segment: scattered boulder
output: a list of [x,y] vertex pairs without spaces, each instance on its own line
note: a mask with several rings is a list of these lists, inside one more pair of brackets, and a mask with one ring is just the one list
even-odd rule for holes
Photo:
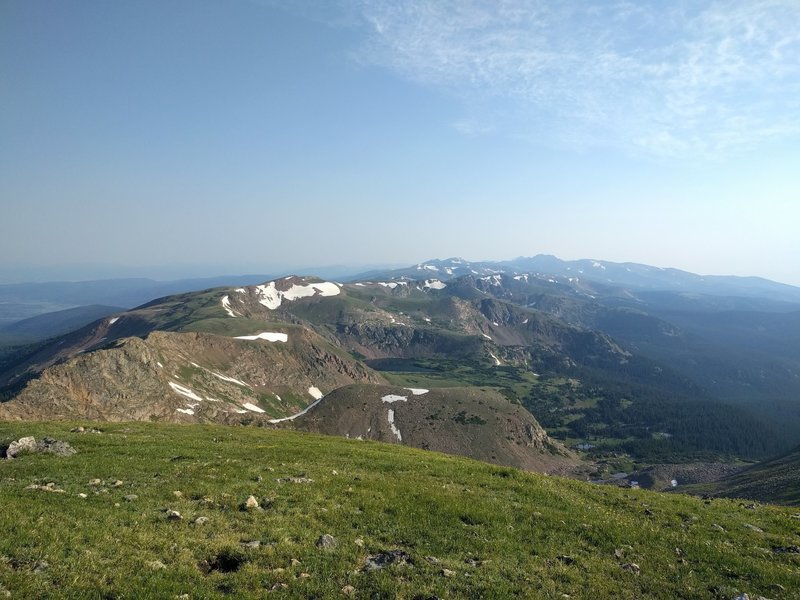
[[58,440],[48,437],[44,438],[38,442],[31,435],[12,442],[6,447],[0,447],[0,455],[8,459],[16,458],[24,454],[40,453],[49,454],[66,457],[76,454],[76,450],[70,446],[68,442]]
[[440,572],[440,576],[447,578],[451,578],[455,576],[456,575],[455,571],[450,570],[445,568],[443,568]]
[[342,593],[346,595],[351,596],[355,594],[356,590],[354,586],[350,585],[345,585],[341,590]]
[[124,500],[129,501],[127,502],[132,502],[138,499],[138,496],[134,494],[130,494],[125,496],[124,495]]
[[166,513],[167,519],[173,521],[182,520],[183,516],[177,511],[173,510],[167,510]]
[[158,560],[156,560],[148,563],[148,567],[153,570],[163,570],[167,568],[167,566],[162,562]]
[[209,518],[204,516],[201,516],[196,519],[195,518],[194,524],[197,525],[202,525],[206,524],[209,520]]
[[260,548],[261,544],[261,540],[252,540],[250,541],[242,542],[240,543],[243,548],[248,549],[256,549]]
[[12,441],[5,450],[5,457],[8,459],[12,459],[24,453],[32,453],[36,452],[36,442],[34,437],[23,437],[16,441]]
[[241,510],[250,511],[255,510],[260,508],[259,502],[255,496],[250,495],[241,506]]
[[289,476],[289,477],[278,478],[276,481],[279,483],[311,484],[315,481],[305,476],[305,474],[301,474],[301,475],[294,477]]
[[101,434],[103,431],[95,428],[79,426],[70,430],[73,433],[82,433],[97,434]]
[[35,452],[39,453],[52,454],[58,456],[65,457],[72,456],[78,452],[67,442],[53,439],[54,438],[45,437],[36,444]]
[[627,563],[622,565],[622,569],[628,571],[637,575],[639,574],[641,570],[638,564],[634,563]]
[[50,482],[44,485],[34,484],[29,485],[24,489],[29,490],[38,490],[47,492],[60,493],[65,493],[65,489],[57,488],[54,482]]
[[339,544],[337,539],[333,536],[329,534],[325,534],[320,536],[316,542],[316,547],[322,549],[327,550],[331,550],[336,548]]
[[753,531],[757,533],[763,533],[763,530],[760,528],[751,524],[745,524],[742,526]]
[[365,559],[365,563],[362,570],[366,572],[383,569],[391,565],[403,565],[408,564],[413,565],[413,561],[410,555],[402,550],[396,549],[369,556]]

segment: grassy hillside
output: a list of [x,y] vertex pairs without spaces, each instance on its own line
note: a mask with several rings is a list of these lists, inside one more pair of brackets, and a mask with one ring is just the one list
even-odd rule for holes
[[692,493],[711,494],[718,496],[746,498],[789,505],[800,506],[800,447],[780,457],[759,463],[713,483],[692,486],[687,489]]
[[[72,433],[66,423],[0,423],[0,443],[26,435],[48,435],[70,442],[79,452],[70,458],[30,454],[0,465],[0,594],[18,598],[179,598],[260,597],[324,598],[353,597],[548,598],[730,598],[741,592],[773,598],[800,598],[800,554],[782,551],[800,543],[800,522],[790,509],[766,506],[749,510],[735,502],[603,487],[522,472],[399,446],[262,429],[150,424],[101,424],[102,433]],[[335,548],[319,548],[316,543],[325,534],[335,537]],[[369,558],[376,564],[395,561],[386,568],[368,570]],[[241,508],[251,494],[260,507]],[[57,491],[25,488],[51,484]],[[169,519],[168,510],[178,511],[182,518]]]

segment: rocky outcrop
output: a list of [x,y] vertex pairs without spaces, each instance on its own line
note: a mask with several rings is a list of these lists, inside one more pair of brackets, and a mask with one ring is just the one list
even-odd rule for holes
[[296,327],[287,337],[287,342],[252,341],[201,333],[153,332],[144,339],[127,337],[112,348],[85,353],[46,369],[38,379],[33,380],[12,400],[0,405],[0,419],[86,419],[102,421],[149,420],[184,422],[217,422],[232,423],[288,416],[303,409],[321,393],[355,382],[383,382],[379,375],[330,345],[314,333]]

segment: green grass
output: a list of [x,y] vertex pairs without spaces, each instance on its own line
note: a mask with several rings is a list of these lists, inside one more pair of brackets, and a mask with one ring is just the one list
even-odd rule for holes
[[[68,440],[79,452],[74,457],[26,456],[0,464],[0,584],[17,598],[172,598],[187,593],[192,598],[253,597],[336,598],[346,584],[354,586],[356,597],[550,598],[730,598],[738,592],[781,598],[800,598],[800,555],[773,552],[773,547],[799,544],[800,524],[792,510],[765,505],[749,511],[733,500],[706,502],[690,497],[604,487],[527,473],[404,447],[255,428],[145,424],[100,424],[103,434],[73,434],[66,423],[0,423],[0,442],[30,434]],[[399,548],[410,555],[414,566],[393,566],[381,571],[361,572],[366,555]],[[315,539],[326,533],[336,537],[340,545],[330,552],[316,548]],[[247,512],[238,508],[251,493],[264,502],[265,510]],[[64,494],[24,489],[31,484],[53,482]],[[313,483],[279,483],[278,478],[305,474]],[[163,509],[179,510],[184,519],[169,522]],[[640,565],[639,575],[621,568],[626,562]],[[245,549],[240,542],[261,540],[259,549]],[[87,485],[94,477],[104,480],[104,486]],[[193,524],[200,515],[210,519],[205,525]],[[442,577],[442,568],[454,571],[454,577]],[[270,593],[281,582],[288,587]]]

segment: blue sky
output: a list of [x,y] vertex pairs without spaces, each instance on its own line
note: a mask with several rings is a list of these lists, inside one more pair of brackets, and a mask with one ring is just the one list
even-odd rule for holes
[[672,266],[702,273],[758,275],[800,285],[800,5],[794,0],[706,2],[522,1],[438,2],[366,0],[273,2],[250,0],[136,1],[4,0],[0,14],[0,268],[107,263],[155,273],[155,267],[177,266],[193,273],[260,272],[314,265],[400,263],[457,255],[472,259],[501,259],[541,253]]

